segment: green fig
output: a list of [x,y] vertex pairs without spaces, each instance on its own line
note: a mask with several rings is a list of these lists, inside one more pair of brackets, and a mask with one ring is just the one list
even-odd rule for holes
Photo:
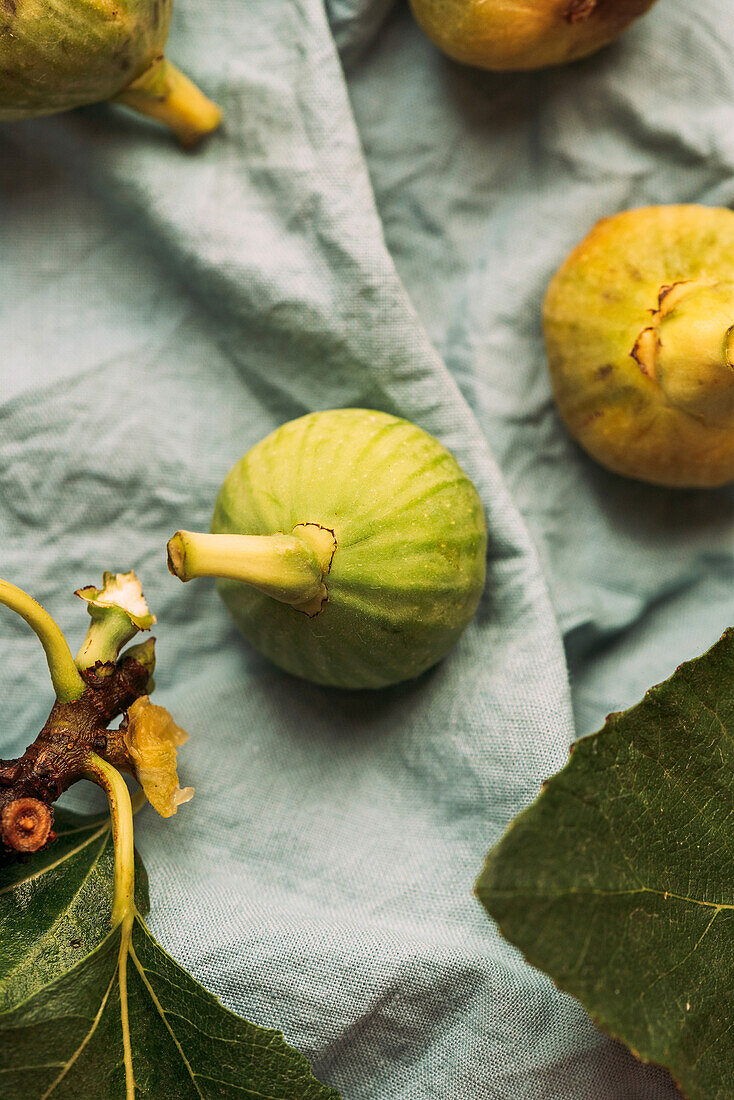
[[631,23],[649,9],[656,0],[410,0],[417,21],[432,41],[454,60],[491,70],[528,70],[566,63],[589,55],[611,42]]
[[559,410],[572,435],[598,461],[617,473],[667,487],[715,487],[734,480],[734,211],[688,204],[635,209],[601,221],[571,254],[549,284],[544,307],[544,326],[550,374]]
[[0,121],[7,121],[56,113],[87,104],[110,100],[126,105],[169,126],[184,145],[190,145],[219,126],[222,113],[196,86],[163,56],[168,36],[173,0],[0,0]]
[[218,590],[242,634],[262,653],[291,673],[321,684],[350,688],[376,688],[418,676],[445,655],[475,614],[485,580],[486,525],[478,492],[452,456],[436,439],[404,419],[371,410],[344,409],[312,413],[283,425],[251,449],[228,474],[217,498],[210,535],[180,531],[168,542],[169,568],[181,581],[203,576],[219,577]]

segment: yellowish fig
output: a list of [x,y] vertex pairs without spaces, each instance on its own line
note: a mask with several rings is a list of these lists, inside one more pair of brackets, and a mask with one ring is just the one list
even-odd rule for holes
[[163,55],[169,31],[173,0],[0,0],[0,122],[57,113],[79,106],[109,100],[120,102],[169,126],[184,145],[191,145],[220,125],[221,111]]
[[616,38],[626,27],[650,8],[656,0],[410,0],[417,21],[434,43],[454,60],[491,70],[528,70],[566,63],[590,55]]
[[569,431],[594,458],[613,471],[640,480],[671,487],[716,487],[734,480],[734,211],[689,204],[635,209],[601,221],[566,260],[549,285],[544,306],[544,326],[549,367],[556,401]]

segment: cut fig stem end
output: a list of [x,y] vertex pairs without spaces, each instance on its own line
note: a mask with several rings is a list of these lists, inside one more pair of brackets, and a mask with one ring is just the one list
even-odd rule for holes
[[184,147],[192,147],[204,137],[220,127],[222,119],[222,113],[219,107],[206,97],[197,86],[163,56],[157,60],[138,78],[115,96],[113,101],[127,106],[141,114],[159,121],[171,129]]
[[0,816],[0,836],[6,847],[18,853],[30,853],[38,851],[43,848],[51,837],[51,830],[53,822],[53,814],[49,806],[38,799],[31,797],[21,797],[13,800],[5,805]]
[[336,540],[332,531],[317,524],[305,523],[296,526],[291,534],[255,535],[206,534],[179,530],[168,542],[168,563],[171,573],[183,581],[208,576],[228,579],[248,584],[267,595],[309,615],[319,612],[327,596],[324,578],[328,574],[336,547]]
[[707,423],[729,423],[734,406],[734,285],[729,283],[709,284],[697,281],[686,281],[660,287],[657,309],[651,310],[651,323],[641,331],[631,352],[632,357],[645,375],[660,386],[670,404]]
[[132,570],[127,573],[104,572],[102,586],[98,588],[90,585],[76,591],[75,595],[86,602],[91,621],[87,634],[76,658],[77,667],[81,670],[94,668],[96,664],[116,661],[122,649],[141,630],[148,631],[157,621],[149,609],[139,581]]

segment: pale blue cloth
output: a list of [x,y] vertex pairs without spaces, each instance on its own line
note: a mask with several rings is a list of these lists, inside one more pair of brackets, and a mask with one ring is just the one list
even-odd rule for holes
[[[543,287],[566,253],[600,216],[647,202],[692,201],[727,204],[734,200],[734,11],[729,0],[665,0],[604,54],[562,71],[492,76],[449,64],[422,36],[405,7],[380,0],[279,0],[179,0],[169,52],[226,108],[226,129],[193,154],[184,154],[160,131],[108,107],[1,128],[0,574],[30,590],[80,639],[87,617],[70,592],[108,569],[137,569],[158,619],[158,698],[192,734],[180,770],[197,795],[170,823],[143,814],[137,832],[151,877],[152,927],[166,947],[226,1004],[261,1024],[277,1025],[346,1100],[667,1100],[677,1095],[665,1072],[640,1066],[500,939],[471,893],[486,850],[566,757],[568,743],[712,642],[734,620],[731,493],[673,493],[625,482],[592,465],[569,440],[554,414],[538,322]],[[488,587],[478,617],[450,658],[419,682],[377,694],[351,695],[309,686],[278,672],[241,643],[208,581],[182,586],[165,571],[165,540],[179,526],[206,526],[220,480],[240,454],[279,422],[313,408],[363,404],[400,413],[424,426],[452,449],[482,491],[490,529]],[[4,756],[20,749],[40,729],[50,703],[40,648],[21,622],[4,613],[0,631],[0,693]],[[570,656],[575,725],[563,641]]]

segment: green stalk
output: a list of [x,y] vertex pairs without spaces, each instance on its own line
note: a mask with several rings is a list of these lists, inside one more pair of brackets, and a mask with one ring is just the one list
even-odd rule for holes
[[108,798],[112,827],[115,856],[114,891],[111,921],[113,929],[120,926],[120,945],[118,955],[118,979],[119,983],[121,1023],[126,1084],[126,1095],[129,1100],[134,1100],[135,1090],[128,1006],[127,966],[131,948],[132,932],[137,911],[134,896],[134,856],[133,807],[128,789],[121,775],[116,769],[94,753],[90,753],[86,761],[86,777],[104,789]]
[[138,633],[138,628],[131,620],[129,615],[118,607],[109,607],[97,618],[92,619],[86,636],[75,659],[76,666],[80,669],[93,667],[97,661],[106,662],[115,660],[123,647]]
[[85,777],[100,786],[107,794],[111,819],[115,854],[114,893],[111,922],[114,927],[123,922],[127,915],[135,910],[134,893],[134,848],[132,803],[126,783],[118,770],[94,753],[90,753],[86,759]]
[[225,578],[248,584],[267,595],[308,614],[317,613],[326,597],[324,577],[328,572],[336,544],[333,533],[315,524],[302,524],[293,529],[300,534],[249,535],[207,534],[179,530],[168,542],[168,562],[170,571],[183,581],[206,576]]
[[59,702],[66,703],[76,700],[84,693],[86,685],[77,668],[67,642],[60,628],[56,622],[40,604],[18,587],[0,579],[0,602],[21,616],[36,633],[44,649],[56,697]]
[[113,101],[123,104],[146,116],[161,122],[169,127],[185,147],[195,145],[200,139],[218,128],[222,118],[221,110],[201,92],[199,88],[164,57],[154,62],[144,73],[114,97]]

